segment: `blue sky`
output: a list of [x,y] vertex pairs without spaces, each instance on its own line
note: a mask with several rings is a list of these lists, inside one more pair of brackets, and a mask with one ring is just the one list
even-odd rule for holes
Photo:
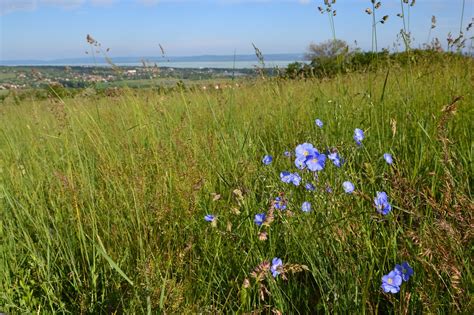
[[[83,57],[87,49],[86,34],[90,34],[110,50],[110,56],[160,56],[159,43],[163,45],[168,55],[176,56],[210,54],[228,55],[253,53],[252,42],[265,54],[276,53],[303,53],[310,42],[320,42],[332,37],[327,16],[320,15],[317,8],[324,0],[0,0],[0,19],[1,27],[0,56],[1,60],[24,59],[47,59]],[[432,14],[437,17],[437,27],[431,34],[440,38],[444,44],[448,32],[459,33],[462,0],[417,0],[411,11],[411,28],[416,45],[426,41],[430,27]],[[371,50],[371,18],[364,11],[370,4],[370,0],[338,0],[335,6],[337,13],[335,20],[336,36],[353,44],[356,39],[360,48]],[[380,17],[386,14],[390,16],[387,23],[378,27],[379,48],[392,46],[402,25],[402,20],[395,15],[400,12],[400,0],[385,0],[377,13]],[[474,14],[474,0],[465,0],[464,26],[470,22]]]

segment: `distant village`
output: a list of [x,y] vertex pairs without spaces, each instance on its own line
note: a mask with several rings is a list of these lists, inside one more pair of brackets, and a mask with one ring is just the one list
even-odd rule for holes
[[213,68],[193,69],[175,68],[167,67],[163,68],[142,66],[138,67],[103,67],[81,66],[0,66],[0,90],[13,90],[37,88],[43,88],[49,86],[61,86],[67,88],[85,88],[92,85],[99,85],[107,87],[112,87],[129,82],[145,82],[162,81],[168,79],[191,80],[206,80],[210,79],[239,77],[253,75],[255,71],[252,69],[240,69],[237,71],[230,69],[217,69]]

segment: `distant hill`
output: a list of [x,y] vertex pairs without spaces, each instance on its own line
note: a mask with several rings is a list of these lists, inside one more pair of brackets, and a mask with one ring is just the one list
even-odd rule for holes
[[[159,56],[131,57],[111,57],[112,61],[117,64],[135,64],[144,61],[148,63],[159,63],[162,65],[167,62],[233,62],[234,60],[237,62],[245,61],[256,62],[258,61],[255,55],[200,55],[198,56],[167,56],[163,57]],[[96,56],[95,61],[93,57],[87,56],[89,57],[71,58],[44,60],[35,60],[31,59],[25,60],[0,60],[0,65],[5,66],[38,65],[69,65],[100,64],[107,64],[107,61],[102,56]],[[272,54],[264,55],[265,61],[293,61],[303,60],[303,54]]]

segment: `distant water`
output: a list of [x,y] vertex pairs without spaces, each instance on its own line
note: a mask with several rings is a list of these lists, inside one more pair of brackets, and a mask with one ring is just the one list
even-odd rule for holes
[[[173,61],[169,62],[157,62],[158,67],[179,68],[188,68],[201,69],[206,68],[231,69],[235,67],[235,69],[251,69],[258,65],[258,63],[254,61],[236,61],[235,63],[232,61]],[[48,64],[46,61],[45,63],[37,64],[32,63],[26,65],[31,66],[110,66],[105,63],[54,63]],[[271,61],[265,62],[265,68],[273,68],[277,67],[282,68],[286,68],[288,64],[295,62],[294,60],[284,60],[280,61]],[[143,63],[114,63],[118,66],[142,67]],[[149,67],[154,66],[154,62],[149,62]],[[300,60],[297,62],[306,62]]]
[[[198,69],[207,68],[230,69],[234,68],[237,69],[251,69],[256,67],[259,63],[252,61],[236,61],[235,63],[232,61],[183,61],[179,62],[166,62],[156,63],[159,67],[182,68],[191,68]],[[277,67],[281,68],[285,68],[291,63],[296,61],[283,60],[285,61],[270,61],[265,63],[265,68],[273,68]],[[133,64],[116,64],[119,66],[142,66],[142,63],[135,63]],[[154,64],[150,63],[149,65],[151,66]],[[297,61],[300,62],[305,62],[303,61]]]

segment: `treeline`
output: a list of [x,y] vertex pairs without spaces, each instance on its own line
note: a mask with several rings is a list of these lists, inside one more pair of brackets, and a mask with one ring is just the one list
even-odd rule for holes
[[327,56],[313,56],[310,63],[296,62],[289,64],[285,70],[281,74],[282,77],[290,79],[318,78],[331,77],[337,74],[341,74],[359,71],[360,72],[372,71],[392,65],[404,66],[427,61],[431,63],[441,62],[445,62],[449,59],[456,58],[472,58],[472,57],[454,53],[429,50],[416,49],[405,52],[391,53],[387,51],[377,52],[366,52],[356,51]]

